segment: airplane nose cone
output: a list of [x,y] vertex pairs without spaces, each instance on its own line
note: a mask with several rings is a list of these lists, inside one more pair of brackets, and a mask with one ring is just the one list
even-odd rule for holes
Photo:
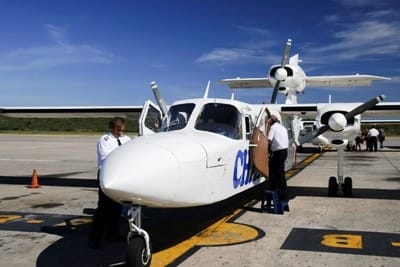
[[206,153],[200,144],[188,136],[171,133],[159,133],[152,135],[144,136],[132,139],[131,141],[119,147],[110,154],[105,161],[100,173],[100,184],[105,194],[116,201],[148,206],[162,206],[166,207],[176,205],[179,201],[177,196],[187,189],[183,186],[193,186],[195,183],[184,183],[185,179],[193,174],[193,170],[197,168],[206,166]]
[[[144,198],[147,202],[151,198],[157,201],[158,192],[162,189],[167,189],[170,193],[174,188],[172,183],[178,176],[179,163],[175,155],[166,149],[161,147],[156,144],[136,142],[133,140],[118,148],[109,155],[105,161],[100,173],[100,183],[103,190],[108,196],[117,201],[124,202],[141,203]],[[145,204],[152,204],[150,203],[142,203]]]

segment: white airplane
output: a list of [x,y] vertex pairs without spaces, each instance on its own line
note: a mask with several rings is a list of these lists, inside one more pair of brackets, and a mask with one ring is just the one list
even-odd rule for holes
[[318,87],[357,86],[369,86],[373,80],[390,80],[390,78],[370,75],[359,75],[361,74],[351,75],[323,76],[306,76],[305,72],[299,65],[300,62],[298,53],[290,58],[288,64],[286,64],[291,48],[292,43],[291,39],[288,39],[280,65],[273,65],[269,71],[269,77],[257,78],[243,78],[225,79],[220,82],[229,85],[229,87],[233,89],[238,88],[267,88],[272,87],[274,88],[271,100],[272,105],[277,103],[277,94],[278,92],[286,96],[285,104],[297,104],[297,94],[303,93],[306,86],[311,87]]
[[[128,266],[147,266],[151,259],[150,238],[145,230],[141,228],[141,207],[190,207],[207,205],[220,202],[263,183],[269,171],[252,164],[259,161],[267,168],[267,142],[262,136],[253,134],[258,127],[262,128],[266,116],[265,105],[253,105],[230,99],[217,99],[204,97],[199,99],[189,99],[175,102],[168,109],[159,129],[161,114],[156,105],[147,102],[143,110],[141,120],[142,136],[136,138],[115,150],[106,160],[100,175],[101,186],[106,194],[115,200],[131,206],[130,228],[127,261]],[[340,109],[329,109],[332,105],[308,105],[322,111],[321,116],[329,111],[334,119],[345,110],[349,123],[338,120],[328,124],[330,128],[322,127],[328,139],[337,146],[341,147],[335,140],[342,140],[343,145],[351,133],[358,131],[359,125],[351,120],[350,115],[358,118],[358,114],[383,99],[378,97],[358,106],[354,104],[347,106],[340,106]],[[289,116],[296,105],[275,105],[267,105],[269,110],[281,112],[282,116]],[[339,175],[339,184],[335,180],[335,189],[331,178],[329,192],[336,191],[342,183]],[[290,148],[288,167],[292,166],[295,147],[293,144]],[[351,192],[351,187],[348,183],[349,179],[345,179],[343,189],[346,194]],[[284,124],[293,134],[294,121],[286,120]],[[318,125],[325,121],[317,117]],[[343,172],[343,160],[338,168]],[[356,107],[352,112],[346,113],[352,107]],[[329,135],[334,128],[336,135]],[[294,144],[292,133],[289,140]]]
[[[268,148],[266,138],[262,133],[266,129],[264,124],[269,112],[279,112],[282,118],[282,122],[288,130],[290,139],[289,154],[286,168],[293,167],[296,146],[322,135],[330,143],[340,148],[359,130],[359,114],[369,109],[379,109],[399,112],[400,102],[390,105],[378,104],[384,97],[378,97],[364,103],[338,104],[296,104],[296,92],[302,92],[307,85],[319,84],[350,83],[350,85],[369,84],[373,81],[387,78],[367,75],[357,75],[306,77],[298,62],[298,56],[291,57],[289,64],[284,64],[288,56],[291,42],[287,43],[281,65],[271,67],[270,78],[248,79],[229,79],[221,81],[235,88],[242,86],[249,87],[259,84],[275,88],[270,105],[254,105],[231,99],[208,98],[209,84],[203,97],[178,101],[167,107],[164,102],[155,83],[151,84],[158,105],[146,100],[140,119],[140,136],[114,150],[106,160],[100,174],[100,181],[103,191],[114,200],[131,206],[129,224],[127,266],[150,266],[152,252],[149,234],[141,226],[142,206],[172,208],[204,206],[222,201],[262,184],[268,175]],[[300,115],[305,112],[309,114],[316,113],[316,130],[305,137],[300,135],[302,122]],[[351,186],[339,176],[339,183],[335,180],[335,186],[330,185],[329,192],[334,192],[343,185],[344,192],[351,193]],[[278,90],[287,94],[286,104],[275,104]],[[338,169],[344,170],[341,164]]]

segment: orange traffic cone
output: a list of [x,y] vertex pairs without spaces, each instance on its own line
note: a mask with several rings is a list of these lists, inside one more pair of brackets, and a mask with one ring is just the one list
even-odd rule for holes
[[41,187],[38,182],[38,178],[36,169],[34,169],[33,172],[31,182],[32,183],[28,186],[26,187],[30,188],[39,188]]

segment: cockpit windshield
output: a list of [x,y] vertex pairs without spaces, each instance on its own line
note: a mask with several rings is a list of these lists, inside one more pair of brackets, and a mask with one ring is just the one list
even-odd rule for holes
[[167,116],[163,119],[160,130],[159,131],[163,132],[179,130],[185,128],[186,125],[190,117],[195,106],[196,105],[192,103],[189,103],[185,104],[178,104],[170,107],[168,111]]
[[241,139],[241,117],[239,111],[234,106],[226,104],[216,103],[209,103],[204,105],[203,109],[196,122],[195,129],[199,130],[212,132],[223,135],[230,138],[235,139]]

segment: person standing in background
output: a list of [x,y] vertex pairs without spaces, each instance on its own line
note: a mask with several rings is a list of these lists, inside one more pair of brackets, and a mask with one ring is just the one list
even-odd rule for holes
[[370,143],[369,150],[371,153],[374,149],[374,152],[377,152],[377,140],[379,133],[379,131],[374,127],[372,127],[368,132],[368,138]]

